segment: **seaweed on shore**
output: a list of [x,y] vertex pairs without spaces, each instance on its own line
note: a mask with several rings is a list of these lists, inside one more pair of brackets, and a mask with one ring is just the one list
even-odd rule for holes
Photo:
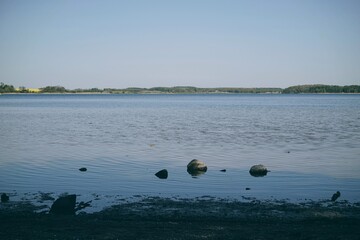
[[137,201],[121,203],[107,208],[99,212],[88,214],[83,212],[77,215],[68,215],[70,216],[46,214],[45,212],[37,213],[42,206],[35,206],[27,202],[11,202],[0,205],[0,239],[26,239],[30,237],[36,239],[135,239],[201,239],[205,238],[212,239],[266,239],[270,236],[274,239],[293,239],[294,237],[304,239],[312,238],[321,239],[357,239],[360,234],[360,203],[351,204],[345,201],[334,202],[324,201],[311,201],[300,204],[289,203],[282,200],[268,201],[250,200],[245,202],[214,198],[209,196],[199,198],[187,199],[181,199],[154,197],[144,197]]

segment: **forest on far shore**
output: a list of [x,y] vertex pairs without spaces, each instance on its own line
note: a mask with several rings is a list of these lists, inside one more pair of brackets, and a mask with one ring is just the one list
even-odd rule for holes
[[282,93],[286,94],[307,93],[360,93],[360,85],[339,86],[335,85],[324,85],[318,84],[316,85],[303,85],[293,86],[286,88],[282,90]]
[[339,86],[335,85],[324,85],[320,84],[292,86],[284,89],[280,88],[200,88],[189,86],[163,87],[143,88],[132,87],[123,89],[110,88],[98,89],[100,88],[78,89],[69,90],[62,86],[47,86],[43,88],[30,88],[22,87],[16,88],[12,85],[9,85],[4,83],[0,83],[0,93],[97,93],[120,94],[197,94],[228,93],[233,94],[248,93],[257,93],[290,94],[311,93],[309,94],[318,93],[360,93],[360,85]]

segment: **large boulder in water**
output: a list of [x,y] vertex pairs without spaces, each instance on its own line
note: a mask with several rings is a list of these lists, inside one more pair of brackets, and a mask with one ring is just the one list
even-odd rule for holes
[[191,160],[187,166],[187,172],[193,176],[197,176],[203,174],[207,171],[207,167],[205,163],[199,160],[195,159]]
[[50,211],[50,213],[54,214],[67,215],[73,215],[75,214],[76,196],[75,194],[71,194],[73,195],[68,195],[60,197],[52,204]]
[[267,175],[267,172],[269,172],[265,166],[261,164],[257,165],[252,166],[249,172],[251,176],[258,177],[262,177]]

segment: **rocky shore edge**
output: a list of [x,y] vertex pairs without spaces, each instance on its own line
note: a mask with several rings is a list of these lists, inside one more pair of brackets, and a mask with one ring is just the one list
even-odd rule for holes
[[358,239],[360,235],[360,203],[350,203],[346,201],[333,202],[329,201],[310,201],[302,203],[290,203],[282,200],[264,201],[253,199],[243,201],[214,198],[207,196],[191,199],[152,197],[146,197],[138,201],[117,204],[95,213],[87,213],[80,211],[75,215],[62,215],[50,214],[46,211],[39,211],[45,206],[36,206],[26,201],[2,203],[0,207],[0,239]]

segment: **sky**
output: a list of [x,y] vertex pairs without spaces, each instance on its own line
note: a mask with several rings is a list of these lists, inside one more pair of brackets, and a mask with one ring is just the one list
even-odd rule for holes
[[173,86],[219,87],[285,87],[304,84],[322,84],[343,85],[360,84],[360,1],[356,0],[208,0],[52,0],[0,0],[0,81],[17,87],[22,86],[33,88],[60,85],[69,89],[82,88],[111,88]]

